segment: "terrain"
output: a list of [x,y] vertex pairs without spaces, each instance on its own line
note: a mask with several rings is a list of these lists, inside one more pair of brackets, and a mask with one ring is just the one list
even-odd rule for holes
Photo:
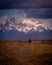
[[43,43],[45,44],[38,43],[40,44],[32,43],[21,42],[15,41],[0,41],[0,65],[52,65],[52,44]]

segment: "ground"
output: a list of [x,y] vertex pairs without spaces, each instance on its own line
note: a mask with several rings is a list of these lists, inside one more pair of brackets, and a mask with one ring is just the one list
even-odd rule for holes
[[52,65],[52,44],[45,44],[47,43],[41,44],[42,43],[38,44],[34,43],[29,43],[14,41],[0,41],[0,65]]

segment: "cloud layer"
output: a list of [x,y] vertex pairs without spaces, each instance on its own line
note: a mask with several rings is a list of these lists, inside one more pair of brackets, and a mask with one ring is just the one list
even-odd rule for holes
[[52,8],[52,0],[0,0],[0,9],[4,9],[13,8],[19,8],[17,9],[22,8]]
[[20,16],[24,18],[25,15],[27,18],[36,18],[43,19],[52,18],[52,8],[46,8],[36,9],[30,8],[32,9],[8,9],[0,10],[0,17],[4,15],[6,15],[10,17],[16,16],[14,15]]

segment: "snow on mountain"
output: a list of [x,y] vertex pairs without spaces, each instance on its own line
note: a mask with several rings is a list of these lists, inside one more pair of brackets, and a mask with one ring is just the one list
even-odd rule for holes
[[37,29],[39,32],[43,32],[47,30],[43,27],[41,25],[40,27],[39,25]]
[[[42,22],[44,23],[40,22],[39,21],[39,20],[37,20],[33,19],[33,20],[30,18],[26,18],[22,19],[17,17],[19,16],[14,16],[16,17],[13,17],[9,19],[6,17],[1,17],[0,20],[0,40],[3,40],[1,39],[6,40],[14,40],[28,38],[52,38],[52,28],[48,27],[51,25],[49,24],[51,23],[47,24],[47,22]],[[48,24],[49,26],[47,26]],[[40,20],[40,21],[41,21],[42,20]]]
[[35,21],[33,18],[33,20],[30,18],[24,18],[24,19],[20,17],[16,16],[13,17],[9,19],[5,16],[4,16],[0,18],[0,31],[1,29],[5,31],[16,30],[20,32],[28,33],[37,32],[35,31],[44,32],[45,30],[49,30],[43,26],[45,26],[45,23],[39,23],[39,21]]

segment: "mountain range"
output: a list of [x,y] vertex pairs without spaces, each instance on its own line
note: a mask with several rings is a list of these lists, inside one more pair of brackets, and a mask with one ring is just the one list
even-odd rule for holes
[[52,30],[46,30],[43,32],[36,31],[35,33],[35,31],[30,33],[28,32],[29,33],[20,32],[16,30],[4,31],[4,33],[1,29],[0,32],[0,39],[3,40],[18,40],[25,39],[34,38],[39,39],[37,38],[44,39],[44,38],[47,39],[51,38],[52,40]]
[[[51,31],[48,27],[46,28],[42,27],[44,26],[39,25],[37,21],[35,23],[33,22],[29,19],[25,20],[27,19],[21,20],[19,18],[19,20],[15,17],[11,18],[10,20],[6,20],[4,24],[2,23],[0,23],[0,40],[17,40],[31,38],[44,38],[42,39],[47,38],[52,38],[52,29]],[[36,27],[36,25],[37,25],[37,26]]]

